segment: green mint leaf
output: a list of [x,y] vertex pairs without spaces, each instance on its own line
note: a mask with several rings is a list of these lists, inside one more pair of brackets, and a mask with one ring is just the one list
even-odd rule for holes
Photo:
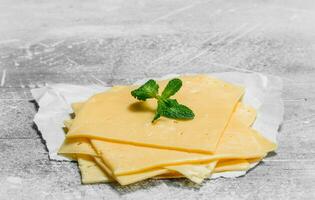
[[161,116],[161,114],[159,112],[159,104],[158,107],[154,117],[152,121],[152,123],[156,120],[160,118]]
[[143,100],[144,101],[149,98],[155,98],[158,94],[159,85],[155,81],[151,79],[137,89],[136,89],[131,92],[132,96],[139,100]]
[[177,100],[173,99],[167,99],[158,102],[158,108],[157,113],[161,116],[168,117],[166,118],[181,119],[193,119],[195,115],[194,115],[193,111],[186,106],[178,103]]
[[158,94],[159,85],[153,80],[148,81],[137,89],[136,89],[131,92],[132,96],[139,100],[144,100],[151,98],[155,98],[158,104],[156,112],[154,117],[152,123],[156,120],[163,116],[168,118],[177,119],[193,119],[195,115],[194,115],[193,111],[186,106],[178,103],[176,99],[169,99],[169,97],[174,95],[182,86],[182,81],[177,78],[170,80],[162,93],[161,97]]
[[182,86],[182,81],[180,79],[176,78],[171,80],[170,80],[162,93],[161,97],[165,99],[166,99],[174,95]]

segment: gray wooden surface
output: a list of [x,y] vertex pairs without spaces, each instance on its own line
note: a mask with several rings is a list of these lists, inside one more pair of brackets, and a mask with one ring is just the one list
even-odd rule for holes
[[[0,7],[0,199],[118,199],[297,199],[315,199],[315,45],[315,4],[314,0],[304,1],[284,0],[280,1],[246,0],[235,1],[221,0],[182,0],[172,0],[86,1],[65,0],[61,1],[13,0],[0,0]],[[49,161],[47,151],[39,133],[34,128],[32,120],[36,110],[31,98],[29,90],[47,83],[102,84],[108,85],[126,83],[148,76],[157,76],[175,72],[221,72],[232,71],[259,72],[281,76],[284,82],[283,98],[285,103],[285,119],[278,138],[280,144],[277,154],[271,157],[242,178],[207,181],[200,187],[190,187],[187,181],[148,181],[124,188],[111,184],[89,185],[81,185],[79,173],[75,163]]]

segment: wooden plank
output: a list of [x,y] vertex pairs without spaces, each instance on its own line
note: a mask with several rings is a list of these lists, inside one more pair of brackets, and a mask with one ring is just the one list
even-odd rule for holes
[[[310,199],[315,199],[315,153],[313,149],[315,142],[314,128],[315,124],[315,80],[314,16],[315,5],[313,0],[300,2],[291,0],[267,1],[194,1],[190,0],[178,1],[105,1],[81,2],[70,0],[52,2],[22,1],[7,1],[2,2],[0,10],[4,17],[0,18],[0,101],[0,199],[141,199]],[[135,80],[150,76],[160,76],[171,73],[205,73],[222,71],[260,72],[280,76],[284,79],[283,97],[285,105],[284,121],[278,138],[279,144],[277,155],[267,158],[265,162],[242,178],[234,179],[219,179],[205,182],[200,188],[190,187],[188,181],[147,181],[127,187],[106,184],[85,186],[80,184],[78,171],[75,163],[49,161],[43,142],[33,126],[32,120],[36,110],[32,102],[29,90],[47,83],[98,84],[110,85],[131,83]]]

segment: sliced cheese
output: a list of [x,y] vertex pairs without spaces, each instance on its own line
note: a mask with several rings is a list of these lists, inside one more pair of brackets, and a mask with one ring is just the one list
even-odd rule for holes
[[172,170],[176,172],[182,176],[184,175],[185,177],[198,184],[201,184],[203,180],[211,176],[215,167],[217,163],[217,161],[213,161],[204,165],[200,164],[194,164],[196,165],[190,164],[180,165],[172,166],[168,166],[164,167],[164,168]]
[[74,138],[76,139],[67,140],[67,138],[59,149],[58,154],[68,157],[74,158],[75,156],[72,155],[80,154],[85,155],[98,156],[96,152],[95,152],[88,139],[84,138]]
[[[236,119],[236,117],[232,117],[231,122],[220,141],[222,141],[219,146],[217,154],[213,155],[209,155],[192,153],[171,150],[151,148],[147,147],[116,143],[97,140],[91,140],[98,153],[109,168],[113,171],[115,175],[122,175],[136,173],[146,170],[165,166],[169,165],[191,163],[198,163],[201,161],[208,161],[220,159],[243,158],[259,157],[266,153],[260,147],[255,137],[248,128],[244,124],[252,123],[255,117],[247,117],[252,115],[247,114],[244,110],[246,106],[239,105],[234,115],[241,119],[241,120]],[[243,142],[247,146],[242,145]]]
[[[191,163],[198,163],[208,161],[212,161],[220,159],[244,159],[262,157],[267,151],[261,146],[254,133],[253,130],[248,127],[233,116],[227,128],[220,139],[216,152],[212,155],[206,154],[202,154],[155,148],[132,145],[91,139],[91,143],[108,167],[117,175],[121,175],[135,173],[154,168],[171,165],[175,165]],[[245,122],[245,117],[241,120]]]
[[[118,181],[121,185],[125,185],[140,181],[149,178],[162,174],[166,173],[170,173],[170,171],[175,171],[196,183],[200,183],[211,174],[215,165],[216,161],[205,164],[200,166],[196,165],[182,165],[170,166],[143,171],[137,173],[125,175],[120,175],[118,176],[113,174],[111,168],[107,167],[103,160],[96,156],[94,158],[97,163],[106,173],[108,175]],[[83,159],[87,157],[93,157],[96,153],[90,144],[87,144],[85,139],[79,142],[78,138],[76,140],[64,144],[68,147],[63,148],[63,153],[59,153],[67,156],[79,157],[78,158],[79,163],[87,165],[93,165],[90,159]],[[85,168],[80,168],[81,171],[86,170],[81,174],[84,174],[86,178],[82,177],[82,183],[93,183],[91,181],[87,181],[89,171]],[[83,149],[80,145],[76,145],[76,143],[86,143]],[[91,176],[94,174],[99,174],[99,169],[95,169],[96,172],[93,172]],[[96,183],[100,180],[95,180]],[[105,179],[104,177],[102,178],[99,179]],[[88,151],[86,150],[88,147]]]
[[[188,178],[195,182],[200,183],[203,179],[208,177],[212,170],[205,170],[204,165],[197,165],[183,164],[185,165],[170,166],[163,167],[177,172],[177,175],[166,171],[158,170],[155,169],[150,171],[145,171],[144,173],[140,173],[127,175],[121,175],[119,176],[112,174],[112,176],[116,176],[115,179],[120,179],[119,182],[124,185],[155,176],[159,174],[170,174],[169,177],[173,176],[174,177],[178,177],[184,175]],[[243,124],[249,125],[254,121],[255,117],[249,112],[244,112],[244,109],[248,109],[248,107],[240,105],[236,108],[240,111],[239,112],[235,112],[234,116],[237,116],[239,120],[237,120]],[[230,170],[234,169],[243,170],[246,168],[244,163],[230,162],[227,161],[226,163],[229,163]],[[227,164],[221,164],[220,168],[217,169],[217,171],[227,170]],[[262,137],[263,145],[265,142],[265,147],[270,147],[269,141]],[[106,165],[100,160],[102,159],[97,158],[98,162],[103,164],[103,171]],[[107,166],[107,171],[111,173],[111,171]],[[243,112],[243,114],[239,115],[240,112]],[[124,144],[118,144],[122,146],[126,144]],[[212,164],[208,162],[208,166]],[[234,168],[230,165],[234,164]],[[73,147],[78,148],[74,145]],[[269,150],[272,148],[268,148]],[[235,126],[238,127],[240,126]],[[94,152],[93,148],[92,149]],[[216,162],[211,162],[214,163]],[[226,167],[224,168],[221,167]]]
[[[172,166],[168,168],[167,166],[164,168],[175,170],[173,171],[189,172],[185,174],[188,175],[192,174],[191,175],[190,179],[194,181],[195,182],[200,183],[203,179],[208,177],[211,174],[212,170],[209,170],[203,166],[197,165],[189,165],[185,164],[187,165],[176,166]],[[243,170],[247,170],[249,167],[249,163],[245,160],[228,160],[226,161],[222,161],[217,164],[214,171],[216,172],[229,171],[235,170],[238,171]],[[244,124],[248,126],[252,124],[255,119],[256,113],[254,109],[250,107],[243,104],[239,103],[237,107],[237,112],[234,113],[234,117],[235,117]],[[79,109],[85,104],[81,103],[76,103],[72,105],[72,106],[75,113],[78,113]],[[212,162],[211,163],[211,164],[216,163],[216,161]],[[118,146],[121,147],[122,145]],[[197,174],[198,176],[194,175]],[[177,177],[179,176],[174,176]],[[197,178],[194,177],[196,176]]]
[[257,114],[256,110],[252,107],[243,103],[238,103],[236,110],[238,112],[234,112],[233,115],[234,118],[238,120],[237,121],[241,123],[247,127],[250,127],[255,122]]
[[81,180],[83,184],[90,184],[107,182],[111,182],[113,179],[105,173],[105,171],[100,168],[95,162],[93,158],[93,157],[85,155],[79,155],[78,158],[78,164],[81,174]]
[[178,173],[167,173],[165,174],[164,174],[153,177],[153,179],[174,179],[181,178],[185,178],[184,176]]
[[117,180],[121,185],[125,185],[137,182],[165,173],[169,172],[169,170],[165,169],[156,170],[147,172],[144,172],[139,174],[129,175],[117,177],[112,178],[110,174],[111,172],[102,161],[102,160],[96,157],[94,158],[90,156],[84,155],[85,156],[82,155],[78,156],[78,163],[81,174],[81,179],[83,184],[90,184],[101,183],[112,182],[113,180]]
[[73,112],[74,110],[75,115],[77,115],[79,111],[83,106],[85,102],[74,102],[76,103],[72,103],[71,105]]
[[247,159],[247,160],[250,164],[253,163],[259,162],[265,157],[259,157],[261,158],[257,158]]
[[99,165],[101,169],[105,171],[118,182],[122,185],[126,185],[141,181],[146,179],[151,178],[155,176],[171,172],[167,169],[158,169],[149,171],[145,171],[140,173],[127,175],[119,176],[115,176],[109,168],[104,164],[100,158],[94,157],[95,162]]
[[[137,86],[117,86],[106,92],[95,95],[88,100],[77,115],[67,135],[68,138],[81,137],[85,137],[110,141],[171,149],[209,153],[213,153],[225,127],[226,126],[237,103],[243,94],[243,88],[204,75],[188,76],[180,77],[183,81],[183,86],[179,92],[174,96],[179,102],[191,108],[195,114],[194,120],[177,120],[165,118],[161,118],[155,123],[151,123],[156,107],[156,100],[148,100],[144,102],[140,102],[132,97],[130,93]],[[163,86],[168,82],[160,80],[159,84]]]
[[[249,161],[242,159],[238,159],[240,160],[225,160],[217,162],[217,163],[215,166],[215,167],[212,172],[214,173],[228,171],[245,171],[249,169],[250,167]],[[169,173],[161,175],[154,177],[157,179],[178,178],[183,178],[183,175],[182,175],[177,172],[171,172],[173,173]]]
[[[168,173],[170,170],[179,172],[180,174],[197,183],[199,183],[210,175],[214,167],[216,162],[207,163],[207,167],[203,166],[192,165],[172,166],[158,169],[154,169],[147,171],[142,171],[138,173],[117,176],[112,173],[111,169],[106,166],[101,159],[96,156],[97,154],[87,140],[82,138],[77,138],[74,140],[69,140],[65,142],[59,153],[60,154],[69,157],[78,157],[79,166],[91,166],[93,161],[90,159],[85,159],[88,157],[94,157],[95,160],[102,169],[121,184],[124,185],[136,182],[159,175],[164,173]],[[95,174],[100,174],[99,169],[95,169],[90,176],[88,176],[90,168],[88,171],[86,168],[80,167],[80,169],[82,172],[82,183],[93,183],[93,181],[86,181],[91,179]],[[102,181],[106,177],[100,178]],[[99,182],[98,178],[95,182]],[[96,168],[94,163],[93,167]]]
[[112,181],[113,179],[117,181],[122,185],[126,185],[150,178],[164,173],[169,173],[170,171],[166,169],[157,169],[145,172],[134,174],[122,176],[114,176],[111,171],[103,162],[100,158],[98,158],[96,153],[92,147],[86,139],[80,138],[76,138],[75,140],[64,143],[62,148],[62,152],[59,151],[59,154],[72,158],[76,158],[78,160],[79,168],[81,172],[81,177],[82,183],[87,184],[106,182]]
[[177,151],[175,150],[159,149],[134,145],[117,143],[98,140],[92,139],[91,142],[93,146],[96,150],[107,166],[112,170],[115,175],[123,175],[136,173],[156,168],[160,168],[164,166],[170,165],[174,165],[190,163],[199,163],[202,161],[209,161],[215,159],[212,155],[193,153]]
[[265,151],[266,153],[269,152],[275,151],[277,148],[277,144],[276,144],[273,142],[272,142],[265,137],[257,131],[251,128],[251,130],[254,135],[257,139],[262,147]]
[[214,171],[215,172],[234,171],[245,171],[249,169],[250,167],[250,165],[248,161],[244,159],[240,159],[236,160],[226,160],[218,162],[218,163],[215,168]]

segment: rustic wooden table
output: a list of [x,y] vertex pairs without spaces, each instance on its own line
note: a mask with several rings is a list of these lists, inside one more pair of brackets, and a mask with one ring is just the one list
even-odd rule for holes
[[[247,0],[233,1],[223,0],[201,1],[185,0],[160,1],[146,0],[112,1],[83,1],[66,0],[62,1],[10,0],[1,0],[0,5],[0,172],[0,199],[105,199],[291,199],[315,199],[315,68],[315,2],[311,0],[307,1],[280,0],[274,1]],[[220,179],[207,181],[199,188],[188,187],[186,181],[148,181],[123,188],[113,184],[81,185],[76,163],[50,161],[44,143],[32,122],[36,109],[30,95],[30,88],[38,87],[48,83],[99,84],[109,85],[127,83],[148,76],[160,76],[170,73],[196,72],[200,73],[225,71],[258,72],[281,76],[284,82],[283,98],[285,103],[285,115],[278,139],[280,144],[277,154],[267,159],[244,177],[235,179]]]

